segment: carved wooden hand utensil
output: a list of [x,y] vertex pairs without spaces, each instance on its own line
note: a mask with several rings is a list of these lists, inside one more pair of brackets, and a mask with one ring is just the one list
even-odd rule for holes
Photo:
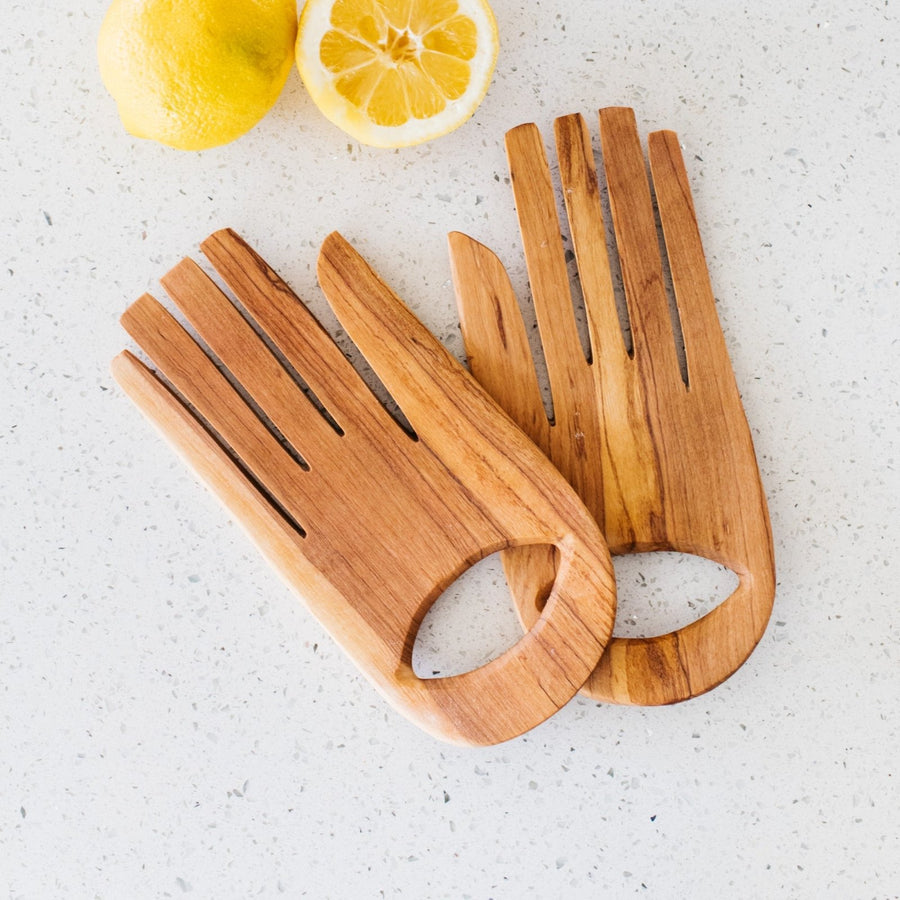
[[[406,433],[379,402],[308,310],[257,254],[231,231],[220,231],[204,242],[203,251],[245,310],[246,316],[191,259],[182,261],[162,279],[163,286],[226,371],[229,377],[161,304],[146,294],[126,311],[122,323],[170,384],[126,351],[114,359],[114,374],[123,388],[208,483],[331,634],[390,701],[414,722],[441,738],[467,744],[490,744],[516,736],[552,715],[574,695],[594,669],[611,634],[616,596],[611,561],[598,527],[574,491],[551,464],[337,233],[326,238],[318,262],[319,282],[340,320],[416,432]],[[520,642],[483,667],[449,678],[420,679],[412,669],[412,649],[418,627],[431,604],[460,573],[491,552],[525,544],[553,545],[559,557],[558,572],[543,610]],[[323,415],[297,383],[297,373],[328,413]]]
[[[545,414],[522,317],[504,267],[490,250],[463,234],[450,235],[451,257],[462,328],[471,371],[570,481],[595,516],[614,554],[668,549],[701,555],[731,568],[740,578],[734,593],[701,619],[668,634],[637,639],[614,638],[584,689],[593,698],[622,703],[657,704],[683,700],[715,687],[742,664],[764,633],[776,589],[770,525],[751,438],[718,319],[685,170],[675,134],[663,131],[649,135],[649,162],[686,354],[687,384],[682,378],[676,351],[650,186],[632,110],[612,107],[599,113],[605,175],[633,342],[633,354],[626,347],[617,312],[599,188],[589,133],[580,115],[565,116],[555,122],[560,178],[588,323],[591,358],[586,360],[576,326],[552,180],[540,135],[535,125],[523,125],[507,133],[507,152],[527,267],[552,396],[553,421]],[[539,615],[557,564],[553,548],[514,548],[503,554],[507,578],[525,625]]]

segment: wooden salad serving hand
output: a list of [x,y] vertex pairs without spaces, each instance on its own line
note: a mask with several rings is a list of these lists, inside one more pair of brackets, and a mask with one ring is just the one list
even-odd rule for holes
[[[507,133],[507,152],[529,279],[552,395],[553,421],[545,413],[522,316],[504,267],[489,249],[459,232],[450,236],[451,260],[463,335],[472,373],[563,473],[595,516],[614,555],[667,549],[703,556],[731,568],[740,578],[735,592],[702,618],[671,633],[636,639],[614,638],[584,689],[591,697],[616,703],[663,704],[691,698],[718,685],[744,662],[762,636],[772,610],[775,582],[770,524],[751,437],[717,315],[683,161],[675,134],[661,130],[649,136],[649,162],[688,365],[685,384],[677,355],[652,197],[633,112],[623,107],[600,111],[602,156],[633,344],[628,352],[617,312],[598,179],[588,131],[580,115],[565,116],[554,123],[560,178],[587,318],[591,352],[586,359],[577,330],[553,186],[541,136],[534,125],[522,125]],[[529,626],[541,612],[559,560],[552,547],[513,548],[503,555],[507,577],[524,623]]]
[[[392,704],[417,724],[443,739],[466,744],[492,744],[515,736],[550,717],[576,693],[594,669],[612,632],[616,592],[610,557],[598,527],[566,480],[337,233],[326,238],[318,262],[319,281],[337,316],[411,424],[412,436],[387,412],[307,308],[257,254],[232,231],[220,231],[204,242],[203,249],[245,313],[192,261],[186,258],[162,279],[165,288],[218,362],[153,298],[145,294],[123,315],[123,324],[169,384],[127,351],[114,360],[114,374],[127,393],[208,483],[331,634]],[[520,642],[481,668],[448,678],[422,679],[412,669],[412,651],[418,627],[432,603],[458,575],[489,553],[525,544],[553,544],[560,566],[545,607]],[[326,411],[324,415],[302,387],[297,375]]]

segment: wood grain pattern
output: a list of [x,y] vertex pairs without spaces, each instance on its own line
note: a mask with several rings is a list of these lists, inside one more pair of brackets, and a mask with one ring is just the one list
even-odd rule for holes
[[[528,273],[552,393],[553,421],[545,414],[521,313],[504,268],[490,250],[462,233],[450,234],[451,260],[463,334],[471,371],[567,477],[598,521],[614,554],[673,549],[706,557],[735,570],[740,582],[734,593],[704,617],[670,634],[638,639],[613,639],[584,691],[593,698],[620,703],[657,704],[686,700],[716,686],[743,663],[763,634],[771,612],[775,589],[773,552],[767,509],[751,438],[718,319],[683,160],[674,133],[657,131],[649,136],[649,161],[686,354],[687,384],[680,369],[651,192],[633,111],[614,107],[599,112],[605,177],[634,350],[629,354],[617,313],[599,185],[589,131],[580,115],[558,118],[555,131],[561,185],[587,318],[591,354],[587,360],[578,337],[552,182],[541,136],[534,125],[522,125],[507,134],[507,152]],[[529,547],[506,551],[503,565],[525,625],[538,615],[554,577],[555,555],[549,548]]]
[[[214,360],[160,303],[145,294],[126,311],[122,322],[168,383],[126,351],[113,362],[115,376],[126,392],[203,477],[329,631],[388,700],[420,726],[444,739],[467,744],[490,744],[516,736],[552,715],[578,691],[595,667],[611,635],[616,593],[610,557],[596,523],[558,471],[337,233],[325,240],[318,262],[319,280],[336,314],[415,429],[412,437],[390,416],[303,303],[249,246],[231,231],[221,231],[201,246],[245,311],[244,315],[194,261],[184,260],[162,279],[165,289],[214,356]],[[467,568],[491,552],[526,544],[554,545],[560,566],[545,608],[519,643],[483,667],[447,679],[420,679],[412,669],[412,650],[418,628],[431,603]],[[329,413],[330,422],[297,384],[297,374]]]

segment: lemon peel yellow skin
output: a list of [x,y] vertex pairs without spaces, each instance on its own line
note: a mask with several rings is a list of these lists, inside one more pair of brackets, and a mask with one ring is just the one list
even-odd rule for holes
[[299,73],[313,101],[330,121],[362,143],[378,147],[403,147],[425,142],[452,131],[471,117],[486,95],[493,73],[499,49],[496,22],[487,0],[306,0],[299,22],[296,57]]
[[100,27],[97,49],[101,78],[118,105],[119,115],[127,132],[182,150],[202,150],[228,143],[252,129],[276,103],[292,67],[297,27],[296,0],[113,0]]

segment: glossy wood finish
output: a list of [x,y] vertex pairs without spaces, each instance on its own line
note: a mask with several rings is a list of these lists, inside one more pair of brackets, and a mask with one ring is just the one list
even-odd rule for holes
[[[651,192],[633,112],[623,107],[600,111],[602,155],[633,346],[629,353],[617,311],[599,186],[589,132],[578,114],[559,118],[555,125],[560,180],[588,323],[591,359],[586,358],[578,335],[552,180],[541,137],[535,125],[522,125],[507,134],[507,151],[529,278],[552,393],[553,419],[546,416],[521,314],[504,267],[490,250],[462,233],[449,236],[454,279],[470,370],[564,473],[598,521],[614,554],[670,549],[704,556],[732,568],[740,578],[736,591],[704,617],[670,634],[637,639],[614,638],[584,691],[594,698],[620,703],[657,704],[686,700],[716,686],[742,664],[764,633],[774,599],[774,562],[769,520],[750,433],[717,316],[684,164],[675,134],[664,131],[649,136],[649,160],[686,356],[687,384],[680,369]],[[553,549],[530,547],[505,552],[503,564],[524,623],[530,624],[539,613],[556,570]]]
[[[301,301],[248,245],[231,231],[221,231],[203,243],[204,252],[246,312],[245,316],[193,260],[185,259],[161,280],[166,290],[217,359],[225,372],[159,302],[145,294],[125,312],[123,324],[169,384],[126,351],[114,361],[114,374],[126,392],[203,477],[354,661],[400,711],[438,737],[466,744],[491,744],[516,736],[552,715],[578,691],[597,663],[613,629],[615,593],[611,560],[597,525],[564,478],[338,234],[327,237],[318,260],[319,281],[334,311],[415,430],[412,437],[391,417]],[[460,573],[491,552],[526,544],[554,544],[561,565],[545,608],[516,646],[479,669],[444,679],[420,679],[412,669],[412,650],[418,627],[431,604]],[[297,374],[328,413],[327,419],[297,383]]]

